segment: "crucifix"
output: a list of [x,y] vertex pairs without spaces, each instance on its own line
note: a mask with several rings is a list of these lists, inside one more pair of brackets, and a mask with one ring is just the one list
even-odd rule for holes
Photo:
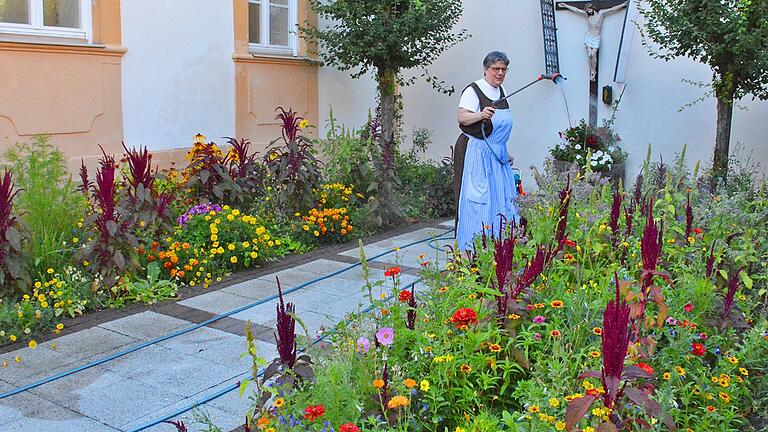
[[586,17],[588,26],[585,36],[584,42],[588,57],[590,70],[590,89],[589,124],[593,127],[597,125],[598,78],[599,53],[599,49],[601,41],[601,28],[604,17],[627,6],[628,0],[592,0],[590,1],[569,1],[556,3],[556,8],[561,10],[564,9],[582,15]]

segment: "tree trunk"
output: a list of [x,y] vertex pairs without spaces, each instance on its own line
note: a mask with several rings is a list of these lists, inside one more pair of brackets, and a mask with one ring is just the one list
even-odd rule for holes
[[397,77],[395,69],[379,68],[377,75],[380,108],[381,134],[379,138],[379,160],[374,162],[378,173],[377,202],[375,208],[382,224],[394,224],[402,221],[402,212],[394,194],[395,172],[395,132],[397,125],[397,106],[396,95]]
[[733,96],[731,95],[724,98],[718,96],[717,111],[717,125],[716,140],[713,161],[713,181],[717,182],[718,180],[725,181],[728,171],[729,147],[733,108]]

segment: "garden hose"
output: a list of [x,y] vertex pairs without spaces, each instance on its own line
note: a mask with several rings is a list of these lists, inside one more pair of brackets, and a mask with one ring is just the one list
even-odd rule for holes
[[[137,345],[131,348],[75,368],[64,371],[0,394],[0,400],[22,393],[40,386],[108,362],[142,349],[201,328],[230,316],[276,299],[278,295],[271,296],[216,316],[187,328],[179,330]],[[289,289],[283,291],[287,294],[353,269],[363,264],[359,261],[348,266],[311,280]],[[404,249],[420,243],[428,242],[432,237],[409,243],[403,246],[386,251],[366,259],[372,261],[392,253],[399,249]],[[441,232],[441,235],[453,231],[452,229]]]

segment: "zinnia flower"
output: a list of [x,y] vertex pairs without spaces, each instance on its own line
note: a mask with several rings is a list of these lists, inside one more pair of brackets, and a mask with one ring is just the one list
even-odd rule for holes
[[646,363],[640,362],[635,365],[642,369],[650,375],[653,375],[654,371],[654,370],[651,366]]
[[394,332],[393,328],[382,328],[377,331],[376,336],[377,341],[384,346],[388,346],[392,345],[394,336]]
[[326,410],[322,404],[317,405],[311,405],[304,409],[304,414],[305,412],[304,418],[311,422],[324,415]]
[[414,387],[415,387],[416,383],[415,380],[409,378],[404,380],[404,385],[407,386],[405,387],[410,389]]
[[704,345],[700,343],[692,343],[691,348],[691,352],[696,356],[702,356],[705,354],[706,350]]
[[543,316],[537,316],[533,318],[533,322],[537,324],[540,324],[545,322],[546,320],[547,319]]
[[407,290],[402,290],[399,295],[399,301],[404,303],[409,301],[413,296],[411,292]]
[[409,404],[409,399],[404,396],[399,395],[391,398],[387,403],[387,407],[390,409],[395,409],[406,406]]
[[476,324],[478,321],[477,317],[477,313],[471,308],[461,308],[456,310],[451,319],[451,322],[455,324],[456,328],[460,328],[463,326],[467,326],[470,324]]
[[392,267],[385,271],[384,275],[387,277],[393,277],[399,274],[401,271],[399,267]]
[[361,430],[352,422],[340,425],[339,432],[358,432]]

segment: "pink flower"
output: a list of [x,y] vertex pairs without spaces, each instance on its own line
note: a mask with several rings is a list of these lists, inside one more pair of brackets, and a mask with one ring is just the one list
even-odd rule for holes
[[370,342],[367,338],[363,337],[360,337],[357,341],[357,350],[363,353],[367,353],[369,351],[370,347]]
[[377,331],[376,336],[377,341],[384,346],[388,346],[392,345],[394,336],[394,332],[393,328],[382,328]]
[[547,319],[543,316],[537,316],[533,318],[533,322],[537,324],[540,324],[545,322],[546,320]]
[[691,303],[687,303],[684,307],[685,312],[689,313],[692,312],[693,308],[693,305]]

